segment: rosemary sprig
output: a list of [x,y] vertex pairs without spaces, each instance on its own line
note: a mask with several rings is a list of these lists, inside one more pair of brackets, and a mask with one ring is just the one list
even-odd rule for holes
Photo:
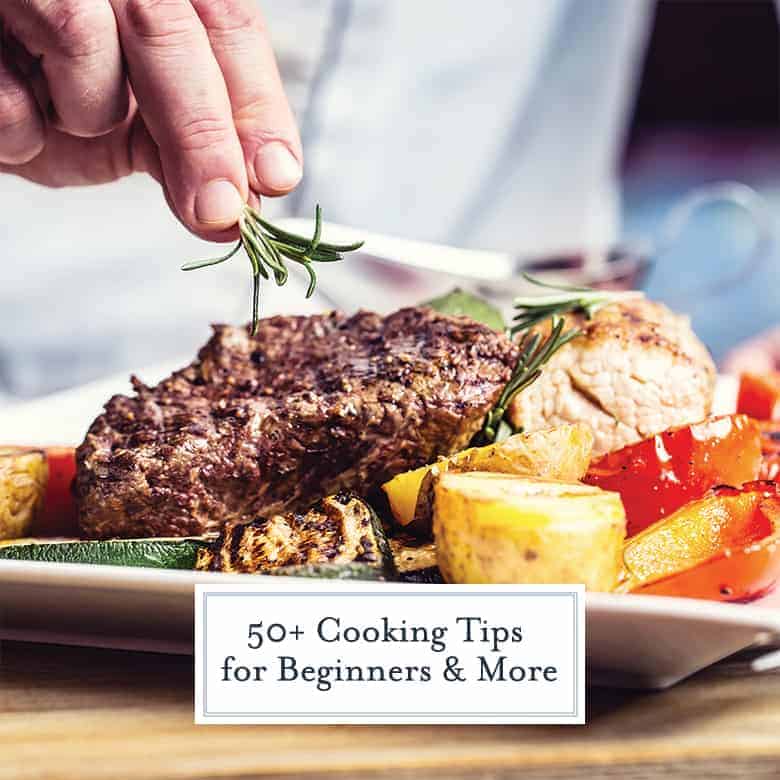
[[321,207],[317,205],[315,211],[315,228],[312,238],[302,237],[279,228],[263,218],[259,212],[247,204],[239,219],[240,240],[227,254],[218,257],[188,262],[182,266],[182,270],[189,271],[220,264],[230,259],[243,248],[249,259],[252,270],[253,291],[252,308],[252,336],[256,333],[259,319],[260,297],[260,278],[269,279],[272,274],[275,282],[280,287],[288,281],[288,270],[285,261],[292,261],[302,266],[309,276],[309,283],[306,294],[307,298],[311,297],[316,287],[317,277],[313,262],[335,262],[343,259],[342,254],[359,249],[363,245],[363,241],[344,245],[332,244],[321,241],[322,222]]
[[618,291],[600,290],[584,287],[576,287],[546,283],[524,273],[522,277],[531,284],[557,292],[548,295],[520,297],[515,298],[514,307],[517,312],[513,319],[514,323],[510,329],[512,335],[518,334],[555,315],[559,316],[569,313],[579,312],[584,314],[587,319],[591,319],[596,312],[605,306],[620,301],[642,297],[642,293],[635,291]]
[[[500,441],[515,433],[519,433],[523,429],[515,429],[505,417],[506,412],[515,397],[540,377],[543,367],[557,351],[574,339],[584,334],[582,330],[574,328],[564,331],[565,321],[563,314],[579,312],[590,320],[596,312],[609,304],[642,296],[641,292],[627,291],[608,291],[582,287],[574,287],[545,283],[527,274],[522,275],[530,284],[556,291],[548,295],[532,297],[517,297],[514,302],[517,313],[513,319],[514,324],[507,330],[507,336],[514,337],[522,333],[519,343],[520,356],[512,376],[502,392],[497,403],[486,417],[481,430],[475,438],[476,445]],[[550,333],[544,341],[540,333],[528,333],[535,326],[548,319],[552,320]]]
[[515,396],[536,381],[542,373],[542,368],[559,349],[582,334],[581,330],[571,329],[564,331],[565,321],[562,317],[552,315],[551,332],[544,341],[541,334],[524,333],[519,343],[520,355],[513,373],[508,383],[504,388],[496,404],[486,417],[476,443],[483,444],[501,441],[514,433],[521,432],[504,419],[506,412]]

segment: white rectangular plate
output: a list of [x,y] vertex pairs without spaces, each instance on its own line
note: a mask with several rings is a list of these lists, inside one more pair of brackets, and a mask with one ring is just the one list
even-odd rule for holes
[[[137,569],[121,567],[0,561],[0,638],[124,648],[186,654],[192,652],[194,585],[212,582],[254,584],[270,588],[283,587],[277,577]],[[733,605],[676,598],[589,593],[586,597],[586,630],[587,660],[592,682],[612,685],[663,688],[729,655],[753,645],[768,645],[780,641],[780,611],[768,598],[750,605]]]
[[[165,571],[116,567],[0,561],[0,637],[181,653],[192,653],[194,583],[252,582],[270,587],[281,586],[276,577]],[[586,601],[588,664],[593,682],[639,687],[666,687],[724,657],[754,645],[780,645],[780,594],[774,594],[750,605],[732,605],[673,598],[588,593]],[[31,402],[0,409],[0,444],[72,444],[81,440],[86,428],[112,394],[130,391],[126,374]],[[737,382],[732,378],[721,378],[717,389],[715,411],[723,413],[734,409]],[[139,372],[142,379],[153,383],[189,361],[183,358]],[[399,247],[397,239],[390,247],[375,243],[373,251],[390,254]]]
[[[115,567],[0,561],[0,638],[79,644],[180,653],[192,653],[194,583],[251,582],[279,588],[279,579],[274,577],[134,569]],[[780,594],[773,594],[749,605],[733,605],[674,598],[588,593],[586,601],[587,625],[587,658],[592,681],[613,685],[659,688],[667,686],[735,652],[756,645],[780,644]],[[80,439],[84,429],[110,395],[129,390],[125,376],[115,378],[0,412],[0,440],[4,443],[71,443]],[[725,378],[718,385],[718,407],[721,412],[733,407],[734,383]],[[173,365],[156,367],[141,374],[149,381],[155,381],[186,360]]]

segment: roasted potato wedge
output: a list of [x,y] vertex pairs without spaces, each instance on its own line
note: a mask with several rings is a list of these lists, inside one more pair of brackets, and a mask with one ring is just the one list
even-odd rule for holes
[[14,448],[0,448],[0,539],[14,539],[28,535],[35,519],[42,506],[47,482],[47,465],[44,452],[37,450]]
[[593,435],[590,428],[583,424],[568,424],[559,427],[527,433],[513,435],[502,442],[482,447],[468,449],[430,465],[398,475],[383,485],[395,520],[402,526],[409,525],[415,518],[415,513],[421,488],[429,472],[435,477],[449,470],[464,472],[477,471],[502,473],[570,481],[580,480],[588,469],[593,443]]
[[622,562],[622,548],[626,526],[625,515],[619,495],[581,484],[481,472],[463,473],[448,472],[439,478],[435,487],[434,533],[439,566],[445,581],[455,583],[511,583],[522,584],[583,583],[589,591],[611,591],[617,584]]

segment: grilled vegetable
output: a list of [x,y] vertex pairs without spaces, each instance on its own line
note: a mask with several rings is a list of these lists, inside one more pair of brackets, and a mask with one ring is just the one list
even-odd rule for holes
[[13,448],[0,448],[0,539],[13,539],[29,535],[37,514],[41,511],[47,480],[47,469],[44,454],[40,450]]
[[759,420],[780,420],[780,372],[772,372],[765,374],[759,374],[745,373],[740,376],[740,381],[737,404],[737,411],[748,415]]
[[344,564],[314,564],[294,565],[268,569],[262,573],[267,575],[342,580],[380,581],[385,579],[385,575],[381,568],[367,564],[355,563],[348,563]]
[[634,592],[731,601],[743,601],[758,597],[773,588],[780,577],[780,486],[772,482],[754,482],[739,489],[718,487],[704,498],[689,503],[667,518],[651,526],[627,542],[624,552],[625,574],[621,589]]
[[410,525],[416,516],[418,523],[430,523],[433,479],[446,471],[483,471],[574,481],[582,478],[588,467],[594,436],[587,425],[569,424],[559,427],[511,436],[502,442],[482,447],[468,449],[434,464],[401,474],[384,484],[383,489],[387,495],[394,518],[402,526]]
[[202,540],[181,538],[169,539],[153,539],[88,541],[55,541],[40,543],[21,543],[0,547],[0,560],[18,560],[57,563],[73,563],[171,569],[194,569],[198,551],[207,543]]
[[380,521],[371,508],[359,498],[349,493],[340,493],[322,500],[305,514],[291,513],[256,520],[246,525],[236,524],[228,525],[213,544],[198,554],[197,568],[201,570],[253,573],[267,573],[283,567],[359,564],[379,570],[384,576],[393,577],[395,573],[393,558]]
[[435,543],[428,541],[423,541],[411,535],[400,535],[389,540],[400,580],[407,582],[420,583],[439,583],[443,582],[438,566]]
[[761,465],[761,440],[758,425],[745,415],[731,415],[709,419],[690,425],[674,428],[604,456],[592,462],[584,481],[593,485],[620,493],[626,511],[629,536],[633,536],[658,520],[671,514],[689,501],[700,498],[711,488],[722,483],[735,486],[757,479]]
[[75,449],[67,447],[48,447],[44,449],[48,471],[48,478],[42,511],[37,516],[33,529],[35,534],[41,536],[62,536],[77,535],[78,529],[76,504],[70,487],[76,475]]
[[581,484],[475,472],[466,474],[448,473],[441,476],[435,487],[434,533],[440,570],[447,583],[583,583],[588,590],[609,591],[615,587],[621,567],[622,544],[625,534],[625,517],[619,495]]

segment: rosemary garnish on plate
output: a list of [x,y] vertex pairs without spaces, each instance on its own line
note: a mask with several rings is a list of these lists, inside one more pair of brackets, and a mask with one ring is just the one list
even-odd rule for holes
[[553,284],[544,282],[524,273],[523,278],[532,285],[556,291],[547,295],[517,297],[514,301],[515,314],[510,332],[514,335],[525,331],[553,316],[561,316],[568,313],[583,313],[588,320],[604,306],[621,301],[643,297],[643,293],[636,291],[613,291]]
[[363,245],[363,241],[344,245],[332,244],[321,241],[322,219],[320,206],[316,205],[314,235],[310,238],[294,234],[277,227],[263,218],[259,212],[246,204],[239,219],[240,240],[228,253],[219,257],[188,262],[182,266],[182,270],[188,271],[220,264],[230,259],[243,248],[251,263],[253,286],[252,317],[252,335],[256,334],[259,318],[260,296],[260,277],[268,280],[272,274],[278,287],[284,285],[289,277],[285,260],[296,262],[303,267],[309,276],[309,284],[306,294],[307,298],[311,297],[316,287],[317,277],[313,264],[319,262],[335,262],[343,259],[342,253],[357,250]]
[[486,417],[479,435],[479,443],[488,443],[501,441],[511,435],[521,431],[514,428],[509,421],[504,419],[507,410],[515,396],[538,379],[542,372],[542,368],[557,351],[567,343],[583,333],[579,330],[571,329],[564,331],[564,318],[553,315],[550,334],[544,341],[540,333],[525,333],[519,342],[520,355],[512,376],[502,392],[496,404]]
[[[643,296],[640,292],[599,290],[583,287],[574,287],[545,283],[527,274],[522,275],[530,284],[556,291],[547,295],[517,297],[514,302],[515,314],[512,326],[506,330],[508,337],[520,336],[519,343],[520,355],[512,376],[502,392],[497,403],[486,417],[481,430],[475,439],[475,444],[485,444],[500,441],[523,430],[515,427],[504,417],[515,396],[538,379],[542,372],[542,368],[558,350],[584,333],[575,327],[564,331],[565,322],[564,315],[570,313],[582,313],[588,320],[602,308],[613,303]],[[540,333],[529,333],[533,328],[550,318],[550,333],[544,340]]]

